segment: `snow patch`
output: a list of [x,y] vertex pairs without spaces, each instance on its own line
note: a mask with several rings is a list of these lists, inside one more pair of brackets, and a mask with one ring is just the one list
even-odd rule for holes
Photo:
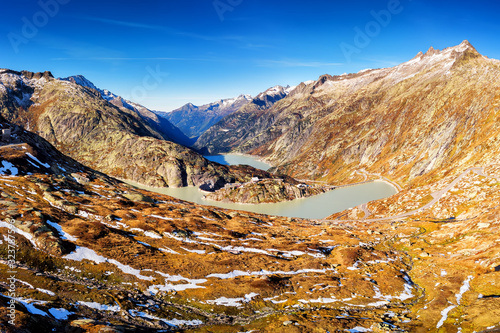
[[56,294],[53,292],[49,290],[38,288],[36,288],[36,290],[49,295],[51,296],[55,296]]
[[155,239],[161,239],[163,238],[159,235],[153,232],[149,231],[144,231],[144,235],[147,237]]
[[64,231],[60,225],[49,220],[45,221],[52,227],[58,231],[61,236],[61,239],[70,241],[74,241],[73,242],[78,240],[77,238],[71,235]]
[[442,316],[439,322],[437,323],[436,328],[440,328],[444,323],[444,322],[447,318],[448,317],[448,313],[456,307],[455,305],[452,305],[448,307],[441,311],[441,316]]
[[192,289],[205,288],[204,286],[199,286],[199,284],[202,284],[208,281],[205,279],[192,279],[186,278],[180,275],[175,275],[173,276],[169,274],[163,273],[159,271],[155,272],[165,278],[165,282],[179,282],[183,281],[188,283],[182,284],[175,284],[167,283],[163,285],[154,285],[150,286],[147,290],[153,295],[157,294],[160,291],[183,291],[188,289]]
[[46,168],[50,168],[50,165],[46,163],[43,163],[40,161],[34,156],[30,153],[27,152],[26,155],[30,157],[33,160],[39,164],[45,167]]
[[241,276],[266,276],[278,274],[279,275],[295,275],[309,273],[325,273],[328,271],[334,271],[334,269],[302,269],[295,271],[269,271],[265,270],[250,272],[248,272],[237,270],[232,271],[228,273],[222,274],[214,273],[207,276],[206,275],[207,279],[212,277],[222,279],[230,279],[235,278]]
[[75,303],[78,305],[83,305],[90,308],[95,309],[99,311],[107,311],[116,312],[120,311],[120,306],[116,305],[113,306],[101,304],[96,302],[89,302],[79,301]]
[[207,252],[204,250],[189,249],[182,247],[180,248],[188,252],[193,253],[200,254],[204,254]]
[[239,298],[231,298],[221,297],[215,300],[208,300],[207,303],[209,304],[213,304],[231,307],[238,307],[238,308],[243,306],[243,303],[248,303],[255,297],[259,295],[260,294],[255,293],[251,292],[253,293],[247,294],[243,297]]
[[359,326],[357,326],[351,329],[350,329],[345,330],[352,333],[363,332],[370,332],[373,330]]
[[188,321],[184,320],[174,319],[169,320],[160,318],[146,313],[135,310],[129,310],[129,314],[133,317],[139,317],[147,319],[162,321],[168,325],[171,326],[175,327],[182,326],[196,326],[201,325],[204,323],[200,320],[192,320]]
[[150,281],[155,279],[153,277],[145,276],[141,275],[141,271],[133,268],[127,265],[121,263],[114,259],[109,259],[102,256],[98,255],[95,251],[88,248],[77,246],[75,251],[62,258],[77,261],[81,261],[85,259],[98,263],[102,263],[107,262],[113,264],[124,273],[127,274],[133,275],[142,280],[146,280]]

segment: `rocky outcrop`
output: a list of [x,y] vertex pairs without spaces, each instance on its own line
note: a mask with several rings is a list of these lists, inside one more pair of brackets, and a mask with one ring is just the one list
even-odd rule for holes
[[205,195],[205,199],[224,202],[252,204],[269,203],[274,203],[294,200],[320,194],[333,189],[333,187],[314,186],[303,184],[292,184],[281,179],[265,179],[261,180],[257,179],[246,183],[240,183],[228,184],[223,188],[211,193]]

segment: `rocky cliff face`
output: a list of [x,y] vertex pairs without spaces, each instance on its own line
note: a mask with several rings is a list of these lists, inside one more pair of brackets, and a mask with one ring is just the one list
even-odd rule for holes
[[248,95],[240,95],[238,98],[226,99],[205,105],[200,106],[196,106],[190,103],[170,112],[155,112],[161,117],[165,118],[181,130],[187,136],[195,140],[209,128],[223,118],[231,114],[251,101],[252,97]]
[[272,124],[272,118],[269,117],[267,110],[277,102],[291,93],[296,87],[285,87],[277,86],[267,90],[255,97],[252,101],[220,121],[208,129],[196,142],[193,147],[204,153],[210,154],[227,153],[248,139],[248,133],[251,128],[256,127],[266,128]]
[[264,179],[262,180],[252,181],[245,183],[228,184],[223,188],[211,193],[205,195],[206,199],[224,202],[235,203],[257,204],[264,203],[274,203],[304,198],[324,193],[334,188],[326,186],[311,186],[304,184],[292,184],[281,179]]
[[357,169],[364,168],[373,173],[380,173],[405,184],[425,183],[433,177],[479,163],[491,162],[498,158],[500,146],[499,95],[500,62],[481,55],[465,40],[461,45],[440,51],[431,48],[426,54],[420,53],[413,59],[396,67],[362,71],[356,74],[337,76],[324,76],[314,83],[300,86],[294,93],[273,105],[269,110],[249,109],[250,105],[219,123],[198,140],[197,147],[210,151],[234,151],[257,154],[273,162],[280,172],[297,177],[319,179],[334,183],[344,181]]
[[115,105],[103,98],[100,91],[72,82],[55,79],[50,75],[40,74],[27,75],[19,72],[0,70],[0,113],[9,121],[37,133],[64,153],[95,169],[116,177],[136,181],[147,185],[160,187],[173,186],[201,185],[207,182],[219,184],[235,180],[226,167],[209,162],[196,153],[178,144],[165,139],[172,139],[162,126],[160,119],[150,112],[136,107],[132,109]]
[[184,133],[171,123],[164,118],[160,117],[150,110],[143,106],[125,99],[107,90],[99,89],[90,81],[81,75],[76,75],[61,80],[72,82],[81,86],[92,90],[100,94],[102,98],[125,112],[133,111],[138,115],[166,140],[169,140],[185,146],[189,145],[193,142]]

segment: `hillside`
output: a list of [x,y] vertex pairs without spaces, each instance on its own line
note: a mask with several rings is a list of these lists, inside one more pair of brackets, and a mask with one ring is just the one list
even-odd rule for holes
[[[49,143],[32,133],[19,129],[15,137],[24,143],[0,147],[0,186],[2,193],[0,204],[0,255],[0,329],[7,332],[44,332],[55,331],[102,332],[216,331],[315,332],[320,328],[332,331],[398,331],[421,332],[433,331],[454,332],[459,326],[462,332],[480,331],[497,326],[500,310],[497,300],[500,290],[500,272],[498,265],[500,211],[498,206],[499,166],[494,166],[468,173],[459,179],[446,178],[435,186],[440,187],[449,183],[464,190],[454,190],[439,203],[439,210],[448,209],[465,196],[467,205],[482,210],[483,214],[462,220],[442,220],[425,217],[429,210],[415,217],[391,217],[391,198],[371,204],[378,223],[369,220],[317,221],[275,217],[195,205],[166,196],[135,189],[87,168],[57,152]],[[9,304],[16,301],[14,327],[9,322]],[[12,245],[16,244],[15,260],[6,260]],[[14,295],[7,279],[13,274],[16,278]],[[0,118],[1,127],[10,125]]]
[[[242,173],[232,174],[229,167],[210,162],[195,152],[174,142],[178,130],[172,134],[164,124],[169,122],[137,105],[124,106],[120,97],[102,98],[103,91],[90,87],[81,80],[73,82],[53,78],[51,73],[35,73],[0,70],[0,113],[7,120],[38,134],[64,153],[87,166],[118,178],[127,179],[152,186],[163,187],[179,187],[191,185],[199,186],[204,185],[219,187],[236,180],[243,182]],[[247,174],[251,179],[251,171]]]
[[142,118],[154,129],[161,134],[163,138],[185,146],[189,145],[191,142],[189,138],[180,130],[175,126],[165,119],[156,115],[155,113],[143,106],[133,102],[126,100],[122,97],[115,94],[107,90],[99,89],[90,81],[81,75],[77,75],[62,79],[61,80],[72,82],[86,88],[92,89],[101,95],[101,97],[115,106],[126,112],[133,111]]
[[[321,180],[334,184],[353,181],[354,173],[362,169],[388,177],[406,187],[426,183],[450,172],[455,173],[477,164],[483,165],[497,161],[500,154],[499,90],[500,61],[481,56],[469,42],[465,41],[460,45],[440,51],[430,48],[425,54],[420,53],[412,60],[392,68],[365,70],[358,73],[338,76],[325,75],[312,84],[299,86],[294,92],[265,111],[245,108],[222,121],[199,140],[196,147],[203,150],[224,152],[231,151],[256,154],[277,165],[278,171],[294,177]],[[230,133],[221,132],[221,128],[227,128]]]

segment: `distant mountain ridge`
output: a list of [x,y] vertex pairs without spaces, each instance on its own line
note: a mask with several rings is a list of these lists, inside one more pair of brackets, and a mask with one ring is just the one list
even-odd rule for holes
[[192,139],[197,139],[207,131],[211,127],[226,117],[237,111],[248,104],[253,103],[262,108],[268,108],[277,101],[287,96],[295,87],[288,86],[284,87],[277,85],[259,94],[254,99],[249,95],[241,95],[235,98],[223,99],[206,105],[198,106],[189,103],[177,109],[170,112],[165,112],[155,111],[155,113],[167,119],[173,124],[183,131],[183,133]]
[[249,122],[260,122],[260,117],[266,110],[270,108],[276,103],[294,92],[297,87],[285,87],[277,85],[259,94],[248,103],[234,112],[226,116],[206,130],[198,139],[192,147],[206,154],[210,154],[225,153],[230,151],[231,147],[239,143],[244,136],[245,128],[253,125]]
[[189,103],[175,110],[168,112],[154,111],[157,115],[166,119],[176,126],[189,138],[197,138],[210,127],[224,117],[234,112],[244,105],[248,103],[252,100],[252,97],[248,95],[241,95],[237,97],[229,99],[223,99],[206,105],[198,106]]
[[163,187],[201,186],[222,186],[226,183],[241,180],[248,175],[245,170],[232,171],[229,167],[210,162],[195,152],[175,142],[174,136],[163,125],[169,122],[155,115],[145,108],[136,105],[131,109],[119,104],[119,97],[108,100],[102,97],[102,92],[87,80],[81,77],[65,80],[56,79],[48,72],[42,73],[20,72],[0,68],[0,114],[6,121],[22,127],[42,137],[64,154],[93,169],[121,179],[127,179],[150,186]]
[[423,182],[437,173],[452,172],[476,164],[496,161],[500,155],[500,132],[500,121],[498,111],[500,84],[497,79],[500,75],[500,61],[482,56],[467,40],[459,45],[440,51],[431,47],[425,54],[421,52],[411,60],[391,68],[362,70],[358,73],[337,76],[325,75],[313,83],[300,85],[292,93],[263,112],[257,107],[245,107],[225,118],[202,135],[195,145],[196,149],[213,153],[234,152],[256,154],[279,166],[274,170],[293,177],[322,180],[331,183],[343,181],[360,168],[398,180],[402,183]]

